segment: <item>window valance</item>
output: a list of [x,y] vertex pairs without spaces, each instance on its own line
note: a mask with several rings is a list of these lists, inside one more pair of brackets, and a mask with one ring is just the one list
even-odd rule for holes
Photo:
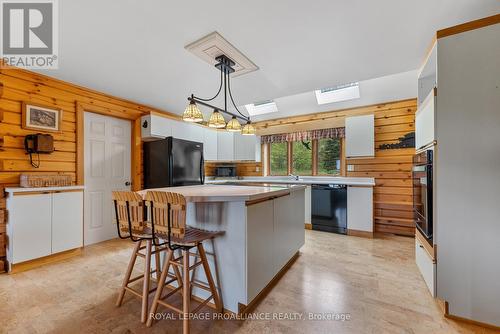
[[341,138],[345,137],[345,128],[344,127],[340,128],[332,128],[307,131],[288,133],[281,134],[265,135],[261,136],[261,143],[276,143],[298,141],[306,141],[322,139],[329,138]]

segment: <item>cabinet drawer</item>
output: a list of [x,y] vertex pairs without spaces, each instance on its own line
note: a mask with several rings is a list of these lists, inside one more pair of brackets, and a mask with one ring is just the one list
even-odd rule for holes
[[421,242],[416,237],[415,242],[415,253],[416,263],[427,286],[432,296],[435,297],[436,295],[436,265],[431,257],[427,252]]

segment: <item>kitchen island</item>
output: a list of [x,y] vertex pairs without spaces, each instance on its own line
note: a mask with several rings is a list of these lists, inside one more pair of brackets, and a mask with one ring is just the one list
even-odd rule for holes
[[[162,188],[149,190],[176,192],[185,196],[187,203],[187,225],[208,230],[226,231],[224,235],[216,238],[212,244],[208,243],[204,245],[208,253],[215,253],[217,261],[211,255],[208,258],[216,284],[220,289],[223,303],[226,310],[236,313],[244,312],[249,309],[258,301],[260,293],[296,259],[299,250],[304,244],[304,206],[305,186],[299,185],[265,186],[198,185],[192,186]],[[208,292],[194,287],[193,294],[197,297],[204,299],[208,297]],[[147,190],[139,192],[144,196]],[[196,274],[203,274],[200,269]],[[204,280],[204,276],[196,278]]]

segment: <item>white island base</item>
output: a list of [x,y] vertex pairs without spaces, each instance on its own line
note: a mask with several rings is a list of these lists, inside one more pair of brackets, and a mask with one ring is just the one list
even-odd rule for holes
[[[177,192],[183,194],[187,201],[187,225],[207,230],[225,231],[224,235],[217,238],[212,242],[203,243],[207,253],[215,253],[217,266],[213,256],[208,256],[212,273],[221,294],[223,305],[226,310],[239,314],[249,310],[257,300],[258,296],[281,270],[296,259],[299,250],[305,243],[304,216],[304,186],[264,187],[230,186],[226,185],[202,185],[196,186],[163,188],[154,190]],[[209,295],[207,291],[194,287],[193,295],[204,300]],[[202,270],[197,270],[195,276],[202,281],[206,281]]]

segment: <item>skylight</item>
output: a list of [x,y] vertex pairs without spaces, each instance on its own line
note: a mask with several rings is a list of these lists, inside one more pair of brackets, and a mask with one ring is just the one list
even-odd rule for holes
[[276,103],[272,100],[269,100],[260,102],[257,103],[244,105],[250,115],[251,116],[260,115],[270,113],[277,112],[278,110]]
[[360,97],[359,86],[359,82],[354,82],[356,83],[351,83],[323,89],[315,91],[317,102],[319,105],[355,99]]

